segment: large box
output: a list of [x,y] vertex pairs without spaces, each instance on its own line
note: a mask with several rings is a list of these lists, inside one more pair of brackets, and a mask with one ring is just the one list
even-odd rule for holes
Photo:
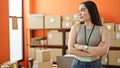
[[41,29],[42,28],[43,30],[44,24],[44,15],[42,14],[31,14],[30,16],[29,14],[29,18],[28,27],[30,29]]
[[44,62],[34,61],[33,64],[33,68],[52,68],[52,62]]
[[50,60],[50,50],[36,50],[36,60],[40,62],[49,62]]
[[62,32],[53,31],[49,31],[48,34],[48,45],[52,45],[55,46],[53,45],[58,46],[62,46],[63,42],[62,37]]
[[52,61],[56,62],[57,59],[55,58],[58,56],[62,56],[62,49],[52,48],[50,50],[51,52],[50,53]]
[[59,16],[55,15],[57,16],[45,16],[45,28],[51,29],[52,28],[61,28],[61,16],[57,15]]
[[107,30],[114,31],[114,25],[116,24],[112,23],[104,23],[104,25],[109,29]]
[[120,24],[116,24],[115,29],[116,31],[120,31]]

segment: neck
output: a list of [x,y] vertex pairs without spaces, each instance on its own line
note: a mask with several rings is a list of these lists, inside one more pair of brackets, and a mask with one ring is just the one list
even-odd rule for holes
[[85,23],[87,29],[91,29],[93,26],[94,25],[90,22],[85,22]]

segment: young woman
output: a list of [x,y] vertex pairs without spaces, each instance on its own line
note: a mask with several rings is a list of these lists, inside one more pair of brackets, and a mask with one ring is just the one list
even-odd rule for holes
[[96,4],[92,1],[84,1],[86,2],[82,2],[79,7],[79,17],[81,21],[81,24],[76,24],[72,26],[69,36],[68,45],[68,51],[69,53],[74,55],[76,56],[73,61],[71,66],[73,66],[70,68],[102,68],[102,63],[101,65],[100,57],[106,55],[108,53],[110,45],[110,38],[108,29],[104,26],[102,25],[99,14],[97,8]]

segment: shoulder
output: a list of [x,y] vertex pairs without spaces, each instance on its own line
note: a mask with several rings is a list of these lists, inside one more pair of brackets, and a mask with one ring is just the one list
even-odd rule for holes
[[104,25],[100,27],[100,31],[101,33],[105,33],[108,34],[109,32],[109,31],[105,25]]
[[71,30],[75,30],[78,31],[80,27],[81,24],[74,24],[71,28]]

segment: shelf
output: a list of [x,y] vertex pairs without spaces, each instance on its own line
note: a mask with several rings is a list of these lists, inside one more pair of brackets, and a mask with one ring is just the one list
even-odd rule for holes
[[120,47],[110,47],[110,50],[120,50]]
[[103,67],[110,68],[120,68],[120,66],[112,65],[103,65]]
[[[63,48],[63,46],[61,45],[41,45],[29,44],[31,48],[32,47],[39,47],[52,48]],[[67,46],[64,47],[67,49]]]

